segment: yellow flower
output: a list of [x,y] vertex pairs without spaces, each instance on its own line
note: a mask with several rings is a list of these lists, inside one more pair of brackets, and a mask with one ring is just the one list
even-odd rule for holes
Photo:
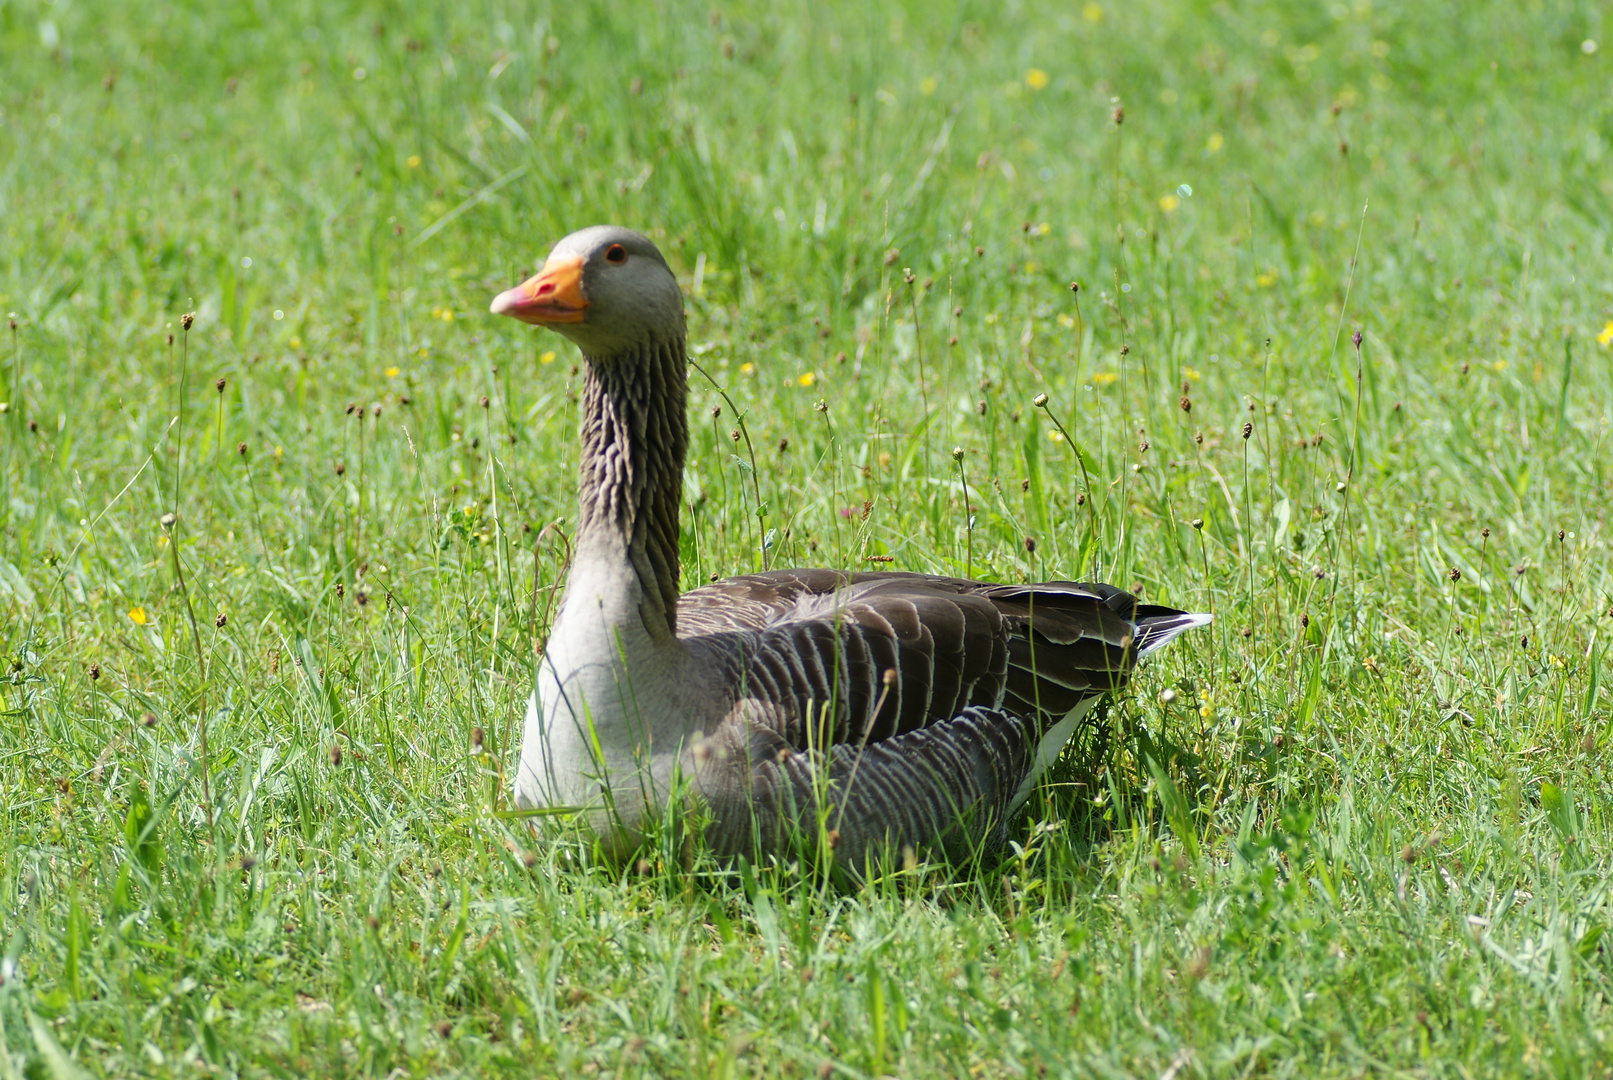
[[1505,370],[1508,365],[1507,361],[1498,359],[1490,365],[1492,369],[1497,372],[1501,372]]
[[755,369],[754,363],[747,362],[740,365],[739,372],[744,375],[749,375],[753,373]]
[[406,163],[407,167],[412,169],[418,167],[421,163],[421,159],[419,155],[411,155],[407,158]]
[[450,309],[443,309],[440,315],[441,319],[446,322],[451,322],[454,318],[454,312]]
[[1073,317],[1066,313],[1061,312],[1057,315],[1056,320],[1061,327],[1068,328],[1072,328],[1076,325]]
[[399,366],[390,366],[383,371],[386,378],[394,378],[398,376],[400,372]]
[[1613,320],[1609,320],[1596,338],[1597,342],[1604,347],[1613,342]]
[[1201,380],[1201,373],[1196,369],[1190,366],[1184,366],[1183,371],[1184,378],[1191,382],[1196,382]]
[[815,383],[816,379],[815,373],[811,372],[806,372],[797,377],[797,383],[803,387],[810,387]]
[[556,355],[553,350],[543,352],[539,357],[540,364],[549,364],[555,361]]
[[1255,280],[1256,285],[1263,288],[1273,285],[1277,279],[1277,275],[1275,271],[1267,271],[1258,275]]
[[928,96],[934,93],[938,86],[937,78],[933,77],[925,77],[921,82],[919,86],[921,94]]
[[138,626],[146,625],[147,621],[147,614],[143,606],[135,606],[127,612],[128,618]]
[[1030,68],[1025,74],[1025,83],[1033,90],[1041,90],[1049,84],[1049,76],[1044,70],[1037,68]]
[[1100,388],[1110,385],[1116,381],[1118,377],[1116,373],[1110,372],[1099,372],[1092,376],[1092,383]]
[[300,337],[301,336],[293,335],[288,342],[290,348],[295,349],[300,349],[303,343]]
[[1064,436],[1057,428],[1049,430],[1049,438],[1054,442],[1061,442],[1064,440]]
[[1095,24],[1099,23],[1103,17],[1103,8],[1097,3],[1093,2],[1089,2],[1082,8],[1082,16],[1088,23]]
[[1174,194],[1168,194],[1159,198],[1158,203],[1161,209],[1167,214],[1175,211],[1180,205],[1180,198]]
[[1219,133],[1212,133],[1208,138],[1206,142],[1206,149],[1212,154],[1220,152],[1224,145],[1224,137]]

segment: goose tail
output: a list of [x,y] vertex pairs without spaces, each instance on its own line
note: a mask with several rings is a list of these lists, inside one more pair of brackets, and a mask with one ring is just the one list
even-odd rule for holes
[[1137,622],[1137,655],[1140,659],[1160,649],[1183,632],[1196,627],[1209,625],[1214,619],[1210,614],[1184,612],[1161,608],[1155,613],[1140,613]]

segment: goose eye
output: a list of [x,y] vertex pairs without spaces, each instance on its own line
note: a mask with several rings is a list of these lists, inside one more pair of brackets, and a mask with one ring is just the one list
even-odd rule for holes
[[618,244],[613,244],[606,250],[605,257],[607,261],[616,264],[620,264],[625,262],[627,258],[627,253],[622,245]]

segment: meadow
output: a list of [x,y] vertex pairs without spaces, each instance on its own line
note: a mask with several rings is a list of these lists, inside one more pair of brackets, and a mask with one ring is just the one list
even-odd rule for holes
[[[0,1078],[110,1076],[1613,1076],[1613,699],[1610,695],[1613,352],[1613,25],[1597,3],[1042,2],[307,3],[115,5],[99,0],[0,0],[0,917]],[[508,772],[574,518],[578,356],[561,338],[486,313],[568,231],[607,220],[649,232],[684,284],[694,361],[683,549],[685,582],[789,564],[1110,581],[1217,620],[1177,643],[1071,746],[999,865],[919,869],[846,890],[789,866],[717,869],[668,841],[625,868],[598,864],[566,823],[512,816]]]

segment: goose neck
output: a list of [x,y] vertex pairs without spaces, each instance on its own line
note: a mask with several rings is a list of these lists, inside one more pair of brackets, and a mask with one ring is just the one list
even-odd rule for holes
[[685,346],[681,335],[669,341],[645,344],[627,355],[585,359],[576,559],[579,568],[614,576],[653,641],[672,641],[676,634],[676,603],[679,590],[679,510],[687,443]]

